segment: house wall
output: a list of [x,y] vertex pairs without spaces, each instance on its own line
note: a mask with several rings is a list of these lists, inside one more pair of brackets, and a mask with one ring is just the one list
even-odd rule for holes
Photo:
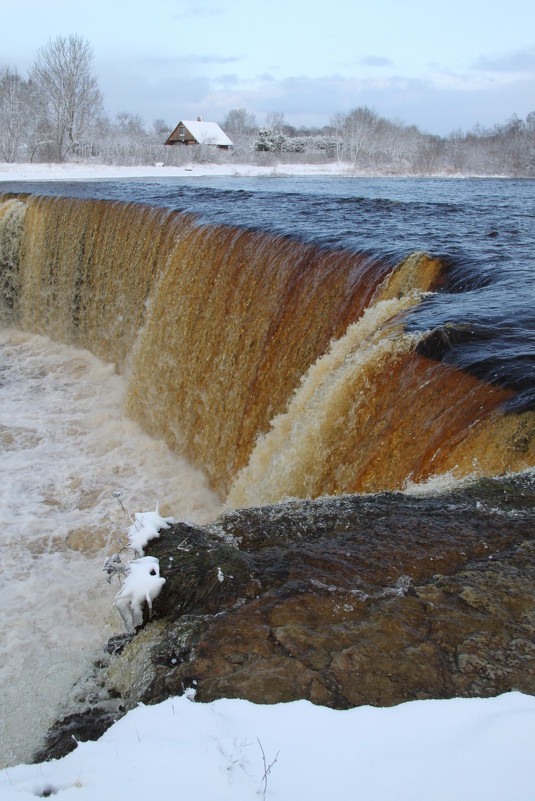
[[[176,127],[176,128],[170,136],[166,144],[184,144],[189,145],[197,143],[195,139],[189,130],[184,126],[180,125]],[[184,129],[184,136],[181,135],[181,130]]]

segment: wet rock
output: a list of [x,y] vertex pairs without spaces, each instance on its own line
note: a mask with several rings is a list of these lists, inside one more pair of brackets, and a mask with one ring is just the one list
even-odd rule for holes
[[392,494],[301,502],[230,512],[203,529],[177,523],[150,544],[146,552],[158,558],[165,584],[153,607],[153,618],[112,656],[104,677],[107,689],[127,709],[140,702],[153,703],[195,687],[197,701],[206,702],[220,697],[245,698],[261,704],[303,699],[341,709],[361,704],[390,705],[413,699],[494,695],[512,689],[535,693],[535,575],[534,506],[535,494],[530,477],[513,481],[485,482],[439,499]]
[[67,716],[56,722],[49,731],[44,744],[33,756],[33,761],[37,763],[54,759],[58,759],[75,749],[78,742],[98,739],[118,719],[126,712],[125,708],[109,709],[104,706],[97,706]]

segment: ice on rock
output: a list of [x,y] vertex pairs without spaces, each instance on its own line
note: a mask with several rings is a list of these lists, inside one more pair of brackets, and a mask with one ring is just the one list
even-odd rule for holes
[[159,537],[160,530],[169,528],[169,524],[175,522],[173,518],[164,518],[159,515],[158,506],[155,511],[135,513],[135,522],[129,527],[128,534],[129,545],[139,558],[128,563],[128,573],[120,591],[115,597],[114,602],[128,630],[132,631],[143,623],[143,604],[147,603],[150,611],[152,611],[152,602],[158,595],[166,579],[160,577],[158,558],[144,555],[144,548],[151,539]]
[[120,591],[115,597],[114,602],[128,630],[132,631],[143,623],[143,606],[146,601],[150,610],[152,610],[152,603],[160,592],[162,587],[165,582],[165,578],[160,577],[158,559],[150,556],[144,556],[129,563],[129,571]]
[[169,528],[170,523],[177,522],[172,518],[163,518],[159,514],[157,506],[155,511],[147,512],[140,512],[135,514],[135,520],[133,524],[128,530],[128,538],[130,547],[134,550],[137,556],[143,556],[143,549],[151,539],[159,537],[160,530]]

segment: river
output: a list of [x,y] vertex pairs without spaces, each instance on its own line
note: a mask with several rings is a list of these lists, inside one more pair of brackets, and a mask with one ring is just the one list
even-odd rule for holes
[[448,488],[459,482],[534,470],[535,458],[535,183],[521,180],[307,178],[196,178],[75,183],[2,183],[0,199],[0,254],[3,300],[0,345],[1,540],[0,599],[3,610],[0,663],[2,722],[0,764],[27,759],[77,677],[84,671],[96,646],[121,627],[101,565],[129,524],[112,493],[119,492],[128,513],[160,506],[161,514],[202,522],[213,519],[224,506],[260,506],[289,498],[397,490],[436,492],[447,504]]

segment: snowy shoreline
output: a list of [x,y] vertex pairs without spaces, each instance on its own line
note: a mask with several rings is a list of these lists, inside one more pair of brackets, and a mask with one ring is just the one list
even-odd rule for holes
[[76,181],[163,178],[208,177],[267,177],[343,177],[388,179],[419,178],[464,179],[469,178],[490,179],[508,179],[505,175],[435,174],[424,175],[380,174],[359,170],[344,161],[320,164],[286,164],[282,163],[264,166],[244,163],[193,163],[181,166],[136,165],[131,166],[73,163],[56,164],[42,163],[0,163],[0,184],[5,181]]
[[451,797],[461,801],[528,801],[534,797],[531,759],[535,714],[535,698],[514,692],[488,699],[453,699],[446,701],[414,701],[390,708],[361,707],[343,711],[315,706],[305,700],[265,707],[241,700],[221,700],[208,704],[192,703],[186,696],[171,698],[156,706],[140,706],[113,725],[97,742],[80,743],[67,757],[37,765],[21,765],[0,771],[0,795],[3,801],[56,795],[64,801],[113,801],[119,798],[140,801],[147,798],[232,801],[250,801],[254,798],[317,801],[332,797],[333,801],[450,801]]
[[0,181],[13,180],[76,180],[185,177],[233,177],[265,177],[291,175],[310,175],[335,176],[354,175],[351,165],[339,163],[316,165],[287,165],[283,164],[267,166],[248,164],[209,164],[194,163],[182,166],[167,166],[145,165],[123,166],[92,164],[64,163],[66,164],[0,164]]

